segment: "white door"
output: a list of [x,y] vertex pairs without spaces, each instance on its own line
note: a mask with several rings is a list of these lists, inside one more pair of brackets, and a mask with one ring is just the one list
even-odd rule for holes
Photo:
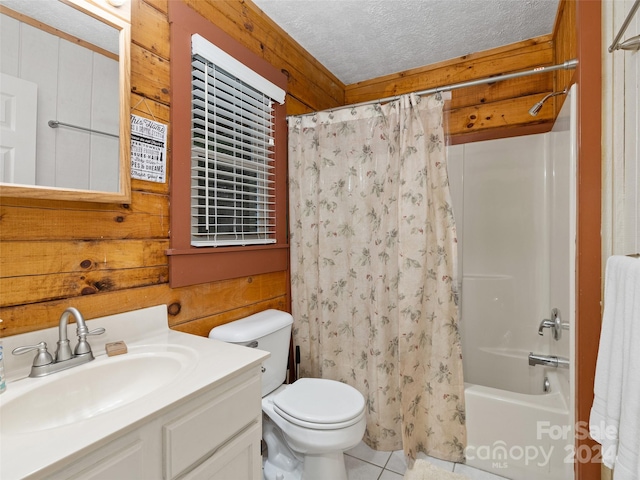
[[36,150],[37,91],[37,84],[6,74],[1,74],[0,81],[0,182],[35,185]]

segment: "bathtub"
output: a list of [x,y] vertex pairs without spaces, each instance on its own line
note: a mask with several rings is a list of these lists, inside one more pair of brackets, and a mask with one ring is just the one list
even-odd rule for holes
[[[572,358],[575,335],[571,328],[556,342],[547,330],[537,335],[542,319],[550,319],[552,307],[560,310],[563,323],[575,326],[575,165],[576,161],[575,94],[572,89],[551,132],[448,147],[448,167],[454,212],[458,226],[459,274],[461,285],[460,332],[462,343],[468,441],[467,464],[516,480],[573,480],[573,438],[575,385],[569,370],[527,365],[529,352]],[[543,386],[546,376],[551,390],[546,394]],[[590,453],[578,451],[580,461]],[[584,426],[579,423],[577,433],[582,435]]]
[[[465,383],[467,434],[466,464],[515,480],[567,480],[573,478],[573,435],[570,409],[567,403],[569,383],[567,371],[537,366],[532,368],[528,364],[528,351],[488,349],[484,353],[501,365],[501,374],[493,376],[495,385],[485,385]],[[549,391],[544,391],[545,377],[548,381]]]

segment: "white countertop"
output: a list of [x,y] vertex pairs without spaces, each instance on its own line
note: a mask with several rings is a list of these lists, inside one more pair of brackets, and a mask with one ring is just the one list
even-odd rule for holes
[[[168,328],[166,305],[86,321],[88,328],[104,327],[107,331],[104,335],[87,337],[97,359],[86,364],[39,378],[28,378],[35,351],[16,357],[10,352],[18,346],[35,344],[45,340],[52,355],[58,336],[58,327],[4,338],[5,370],[8,378],[6,391],[0,395],[0,479],[5,480],[20,479],[64,466],[68,462],[81,456],[88,447],[105,443],[114,437],[159,414],[168,407],[194,396],[204,390],[217,385],[262,363],[269,356],[267,352],[174,331]],[[121,356],[106,357],[104,344],[124,340],[131,352],[174,348],[194,353],[192,364],[171,383],[136,400],[79,422],[38,431],[17,433],[2,431],[2,406],[35,388],[39,388],[47,382],[59,381],[80,369],[95,367],[104,362],[111,361]],[[72,347],[76,344],[75,324],[68,329]]]

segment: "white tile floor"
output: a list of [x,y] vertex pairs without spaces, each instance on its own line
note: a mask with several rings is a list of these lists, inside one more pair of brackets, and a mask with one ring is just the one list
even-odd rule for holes
[[[403,451],[387,452],[375,451],[362,442],[358,446],[345,452],[345,461],[349,480],[402,480],[406,469]],[[445,461],[419,454],[418,458],[423,458],[445,470],[465,475],[471,480],[505,480],[505,478],[462,464]]]

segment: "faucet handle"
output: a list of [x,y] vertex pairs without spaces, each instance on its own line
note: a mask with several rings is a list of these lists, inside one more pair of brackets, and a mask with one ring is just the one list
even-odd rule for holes
[[549,328],[554,329],[555,327],[555,322],[551,320],[545,319],[543,319],[539,326],[538,333],[541,337],[542,336],[544,335],[544,328]]
[[53,363],[53,358],[47,349],[47,345],[45,342],[41,342],[35,345],[17,347],[11,352],[15,355],[20,355],[34,350],[38,350],[38,352],[34,358],[33,362],[33,366],[36,367],[46,365]]
[[553,308],[551,312],[551,319],[543,319],[539,326],[538,333],[541,337],[544,333],[544,328],[550,328],[553,334],[553,338],[557,341],[561,339],[563,329],[568,329],[568,324],[563,324],[560,317],[560,313],[557,308]]
[[106,332],[105,328],[101,327],[99,327],[97,328],[87,332],[86,335],[100,335]]
[[100,335],[106,332],[106,331],[103,327],[99,327],[90,331],[85,331],[81,332],[79,328],[78,337],[78,343],[75,348],[74,353],[76,355],[80,355],[91,354],[92,352],[91,348],[89,344],[86,340],[86,336],[91,335]]

